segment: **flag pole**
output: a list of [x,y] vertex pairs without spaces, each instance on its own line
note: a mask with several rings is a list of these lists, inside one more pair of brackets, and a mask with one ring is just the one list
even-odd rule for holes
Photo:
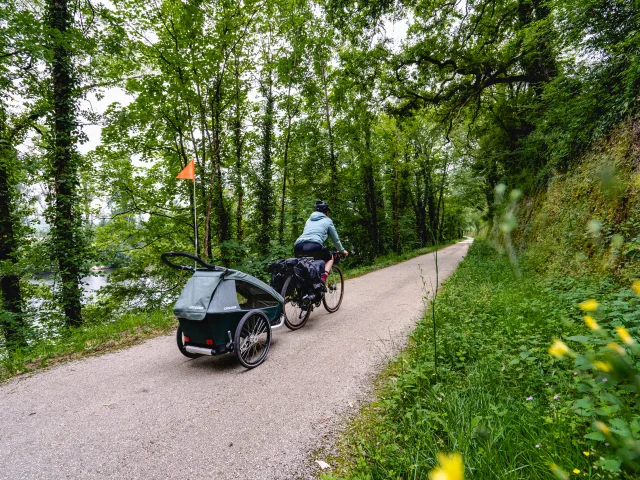
[[[196,205],[197,207],[196,190],[196,178],[194,173],[193,189],[193,193],[194,215],[194,228],[195,250],[195,255],[198,256],[198,235],[197,214],[197,210]],[[194,172],[195,170],[195,160],[194,162]]]
[[197,208],[196,185],[196,178],[195,163],[195,159],[192,158],[190,162],[184,167],[176,177],[178,179],[191,180],[193,183],[193,196],[194,218],[194,235],[195,251],[195,255],[198,256],[198,237],[197,214]]

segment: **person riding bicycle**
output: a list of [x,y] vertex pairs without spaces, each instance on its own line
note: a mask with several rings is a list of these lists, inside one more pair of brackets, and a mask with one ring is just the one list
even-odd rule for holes
[[310,256],[317,260],[325,260],[325,271],[321,276],[322,281],[326,283],[326,280],[333,264],[334,259],[328,249],[323,246],[325,240],[330,237],[336,249],[340,251],[347,257],[349,253],[343,248],[332,220],[329,218],[330,210],[328,204],[323,201],[316,201],[314,207],[314,211],[306,222],[303,233],[294,243],[294,251],[296,257]]

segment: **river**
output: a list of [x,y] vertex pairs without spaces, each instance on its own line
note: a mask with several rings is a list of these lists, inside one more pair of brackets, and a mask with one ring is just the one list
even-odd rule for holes
[[[101,288],[108,284],[108,277],[117,269],[113,268],[108,268],[96,272],[96,274],[83,277],[81,281],[84,295],[84,300],[88,300],[91,296]],[[53,285],[54,279],[53,274],[41,274],[31,281],[32,283],[39,284],[44,284],[49,286]]]

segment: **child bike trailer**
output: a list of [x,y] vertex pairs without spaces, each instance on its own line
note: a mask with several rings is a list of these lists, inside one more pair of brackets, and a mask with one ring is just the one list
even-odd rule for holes
[[[252,276],[239,271],[211,265],[194,255],[184,252],[168,252],[161,255],[161,260],[170,267],[193,272],[193,276],[189,279],[175,305],[173,311],[179,322],[176,337],[178,347],[181,353],[190,358],[234,352],[240,363],[247,368],[253,368],[259,365],[265,360],[270,348],[272,329],[280,327],[284,323],[283,306],[283,298],[267,284]],[[173,263],[170,258],[185,257],[194,261],[200,266],[196,267]]]

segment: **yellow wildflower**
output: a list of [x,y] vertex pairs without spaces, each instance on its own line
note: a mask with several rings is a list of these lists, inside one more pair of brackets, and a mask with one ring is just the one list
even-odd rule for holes
[[634,280],[636,281],[632,282],[631,289],[638,295],[640,295],[640,280]]
[[578,474],[582,473],[581,472],[579,469],[575,468],[573,469],[573,473]]
[[591,453],[587,451],[583,451],[583,454],[588,457],[590,454]]
[[438,454],[438,460],[439,466],[433,469],[429,474],[429,480],[464,480],[464,469],[462,457],[459,453],[453,453],[451,454]]
[[557,358],[561,358],[569,352],[569,348],[565,343],[560,340],[556,339],[552,345],[549,349],[549,353]]
[[599,370],[603,371],[604,372],[610,372],[611,370],[611,365],[608,363],[600,361],[594,361],[592,365]]
[[620,355],[625,355],[626,353],[625,349],[616,343],[611,342],[606,345],[609,347],[609,348],[615,351]]
[[587,315],[583,318],[585,323],[591,330],[596,331],[600,330],[600,328],[601,328],[593,317],[589,315]]
[[610,435],[610,430],[608,426],[602,422],[598,421],[595,421],[594,424],[595,427],[605,435]]
[[623,327],[616,327],[616,331],[625,344],[630,345],[631,345],[635,342],[627,330]]
[[594,299],[589,299],[578,304],[579,308],[583,310],[584,311],[591,312],[596,311],[599,305],[598,302]]

